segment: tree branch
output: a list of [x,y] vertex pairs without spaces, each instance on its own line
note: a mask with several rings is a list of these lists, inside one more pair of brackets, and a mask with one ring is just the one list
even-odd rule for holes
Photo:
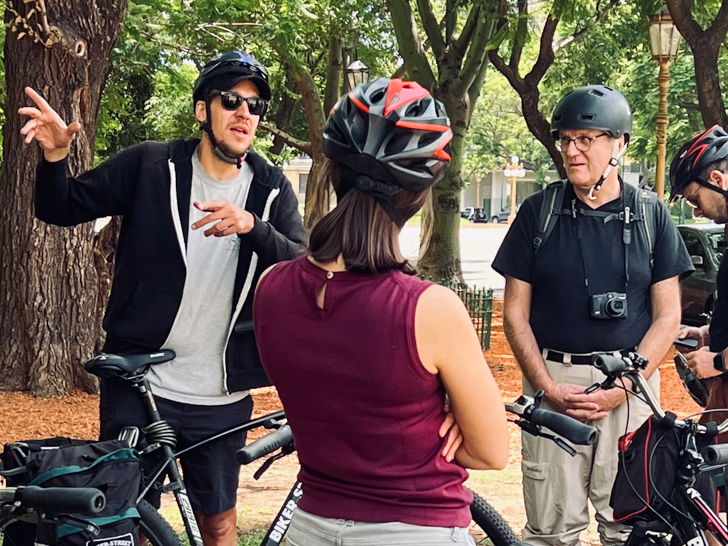
[[455,42],[455,47],[459,53],[466,51],[467,47],[471,40],[473,33],[477,27],[479,12],[480,14],[480,4],[474,4],[471,9],[462,31]]
[[[553,64],[555,55],[553,49],[553,38],[560,19],[552,14],[549,14],[545,23],[542,33],[540,43],[539,55],[531,70],[524,79],[527,86],[538,85],[548,69]],[[512,68],[517,71],[517,66]]]
[[[681,34],[693,50],[705,32],[694,19],[690,11],[690,6],[684,4],[682,0],[665,0],[665,3],[672,18]],[[721,10],[726,6],[724,1]]]
[[329,57],[328,69],[328,75],[324,95],[324,112],[329,112],[337,100],[341,89],[342,61],[341,39],[333,33],[329,36],[328,59]]
[[443,40],[438,22],[432,11],[432,10],[429,0],[417,0],[417,4],[418,8],[425,32],[431,45],[434,54],[436,58],[439,58],[442,54],[445,48],[445,43]]
[[517,72],[521,57],[523,48],[525,44],[528,34],[528,0],[518,0],[518,13],[516,25],[516,32],[514,38],[510,59],[508,65]]
[[287,133],[265,122],[260,122],[259,127],[269,132],[284,141],[288,145],[312,157],[313,157],[313,154],[311,142],[299,140]]
[[387,0],[387,5],[391,14],[392,22],[399,47],[399,51],[407,68],[408,74],[425,88],[431,91],[436,86],[436,80],[424,51],[417,35],[416,23],[408,0]]
[[446,5],[446,12],[444,17],[445,25],[445,43],[449,43],[454,34],[457,22],[457,15],[459,0],[447,0]]
[[489,59],[492,65],[506,78],[513,89],[520,95],[525,92],[525,85],[523,80],[518,73],[519,72],[513,70],[510,66],[506,64],[502,57],[500,57],[497,50],[493,49],[488,52]]
[[556,46],[552,47],[555,55],[570,44],[582,38],[590,29],[594,25],[607,15],[610,10],[619,4],[620,0],[610,0],[603,10],[599,11],[599,6],[600,2],[598,2],[594,18],[590,24],[586,24],[584,27],[577,31],[571,36],[559,42]]
[[480,69],[485,62],[485,58],[487,54],[487,46],[495,28],[496,18],[496,14],[495,10],[491,5],[490,9],[484,8],[478,20],[478,25],[476,29],[469,49],[461,71],[453,86],[454,93],[462,95],[468,92],[470,88],[480,73]]

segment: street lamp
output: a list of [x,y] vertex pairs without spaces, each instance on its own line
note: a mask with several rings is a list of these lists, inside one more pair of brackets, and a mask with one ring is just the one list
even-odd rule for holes
[[357,59],[350,64],[346,69],[346,74],[350,90],[353,89],[358,85],[368,83],[369,69],[363,62]]
[[656,119],[657,130],[656,137],[657,146],[656,191],[660,200],[664,200],[664,189],[667,129],[669,118],[667,113],[668,99],[668,91],[670,79],[669,68],[670,63],[676,59],[681,36],[678,30],[674,25],[667,9],[664,5],[661,10],[650,18],[649,27],[650,46],[652,54],[652,59],[659,63],[660,69],[658,77],[659,91],[659,100],[658,113]]
[[510,212],[507,220],[508,224],[512,224],[515,219],[516,214],[517,182],[519,178],[523,178],[525,176],[526,172],[522,164],[520,164],[518,156],[512,156],[510,162],[504,171],[504,175],[508,178],[510,178],[511,186],[511,197]]

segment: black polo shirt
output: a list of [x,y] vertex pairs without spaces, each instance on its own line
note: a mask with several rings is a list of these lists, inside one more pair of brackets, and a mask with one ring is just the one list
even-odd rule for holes
[[716,279],[717,289],[717,297],[713,305],[713,310],[709,329],[710,335],[710,348],[711,352],[717,352],[722,351],[728,347],[728,252],[726,252],[721,259]]
[[[654,253],[654,267],[650,269],[649,246],[641,241],[636,224],[632,223],[632,239],[628,248],[629,282],[626,286],[622,220],[616,219],[605,222],[605,217],[577,215],[581,235],[581,245],[574,232],[575,222],[571,216],[560,216],[551,234],[534,258],[533,241],[538,232],[538,223],[544,190],[527,198],[522,205],[497,254],[492,266],[498,273],[532,284],[532,297],[530,323],[539,346],[571,353],[589,353],[597,351],[609,351],[637,347],[651,324],[650,288],[652,284],[694,270],[690,258],[666,207],[661,203],[655,208],[656,226]],[[591,295],[612,292],[627,293],[627,319],[595,319],[590,316]],[[570,183],[564,195],[564,208],[569,208],[573,199],[577,209],[592,210],[576,197]],[[595,210],[617,214],[625,209],[620,197]],[[623,185],[624,199],[631,205],[634,187]]]

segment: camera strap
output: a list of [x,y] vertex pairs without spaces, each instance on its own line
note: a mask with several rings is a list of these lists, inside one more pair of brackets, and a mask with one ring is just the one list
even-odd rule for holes
[[588,279],[588,275],[583,246],[579,216],[596,217],[602,217],[605,225],[612,220],[621,220],[623,224],[622,235],[622,239],[624,247],[624,277],[625,281],[624,292],[626,294],[629,281],[629,265],[628,261],[629,251],[629,246],[632,240],[632,222],[634,214],[629,205],[625,205],[624,190],[623,185],[620,194],[621,194],[624,210],[618,213],[610,213],[594,210],[581,208],[577,208],[576,197],[571,200],[571,210],[573,234],[579,245],[580,256],[583,268],[586,289],[589,297],[591,298],[592,294]]

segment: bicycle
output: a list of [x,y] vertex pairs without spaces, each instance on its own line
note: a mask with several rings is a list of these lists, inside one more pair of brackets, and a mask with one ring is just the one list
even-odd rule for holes
[[[175,453],[176,438],[171,426],[161,419],[155,405],[150,385],[144,377],[152,365],[172,360],[176,355],[170,349],[153,353],[126,356],[102,354],[85,363],[85,370],[101,378],[127,382],[141,393],[150,423],[142,429],[146,446],[139,451],[142,459],[154,453],[161,454],[163,459],[151,469],[143,468],[142,489],[137,499],[137,508],[141,516],[140,530],[153,546],[182,546],[180,538],[152,505],[143,498],[153,487],[164,493],[172,492],[178,505],[190,546],[202,546],[199,530],[177,464],[178,457],[207,443],[244,431],[265,427],[278,429],[239,450],[239,461],[249,464],[280,448],[280,452],[269,457],[255,473],[256,480],[278,459],[293,452],[294,446],[283,410],[250,420]],[[516,402],[506,405],[507,409],[518,417],[515,422],[527,432],[551,439],[567,451],[573,452],[573,448],[559,437],[544,431],[543,426],[574,443],[587,445],[594,442],[597,434],[594,428],[563,415],[538,408],[543,392],[533,397],[522,396]],[[488,502],[474,494],[471,512],[475,521],[496,546],[519,544],[519,540],[508,524]],[[277,546],[285,534],[293,511],[302,494],[301,484],[296,481],[260,546]],[[128,427],[120,432],[120,438],[135,447],[141,438],[137,427]],[[161,484],[166,475],[169,482],[165,485]]]
[[[713,423],[704,426],[691,418],[679,419],[663,410],[640,371],[646,369],[647,361],[636,353],[630,353],[626,356],[617,357],[607,354],[593,356],[593,365],[605,374],[605,380],[590,387],[588,392],[601,388],[606,389],[614,388],[618,378],[628,378],[634,386],[633,393],[647,403],[660,424],[676,434],[678,442],[676,478],[671,490],[666,496],[655,489],[661,504],[661,510],[655,508],[649,498],[644,498],[637,489],[640,484],[629,483],[631,490],[627,494],[634,494],[645,507],[634,524],[625,546],[659,545],[709,546],[705,532],[710,532],[721,544],[728,545],[728,528],[694,486],[696,477],[701,472],[724,467],[728,462],[728,445],[712,445],[699,449],[699,445],[708,441],[728,428],[728,420],[717,426]],[[648,487],[656,485],[655,476],[648,464],[647,479]],[[645,455],[651,461],[659,447],[659,439],[651,451]],[[623,456],[619,461],[625,474],[627,462]],[[621,493],[616,487],[612,494]]]

